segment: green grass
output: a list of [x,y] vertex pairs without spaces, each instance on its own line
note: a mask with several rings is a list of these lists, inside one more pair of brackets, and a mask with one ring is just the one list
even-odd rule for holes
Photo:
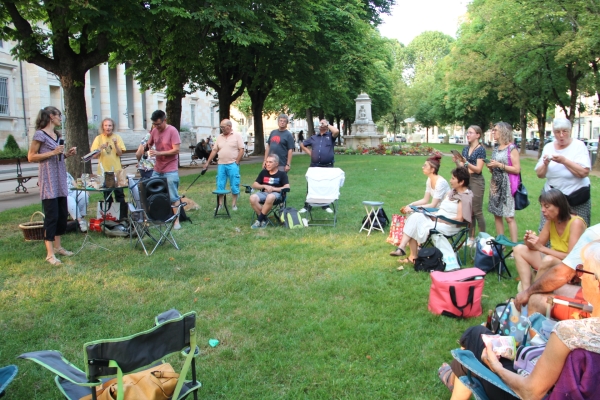
[[[198,312],[197,335],[202,354],[198,360],[198,373],[203,385],[200,398],[240,399],[321,398],[379,399],[394,398],[428,399],[449,398],[447,390],[437,379],[437,367],[451,358],[449,351],[457,346],[456,341],[465,328],[485,320],[485,314],[478,318],[462,321],[431,315],[427,309],[430,280],[428,274],[408,270],[396,272],[397,261],[387,255],[392,249],[382,233],[358,233],[365,212],[361,200],[382,200],[389,216],[408,202],[420,198],[424,192],[423,157],[371,156],[338,156],[336,165],[345,170],[346,181],[341,193],[338,227],[295,230],[276,228],[252,231],[247,194],[241,194],[240,207],[231,220],[213,219],[214,170],[199,179],[186,195],[198,202],[202,209],[188,213],[195,222],[174,233],[182,251],[163,246],[151,257],[146,257],[139,248],[131,249],[127,240],[105,238],[92,233],[93,242],[111,251],[87,245],[76,257],[62,257],[64,264],[59,269],[44,262],[45,252],[41,242],[25,242],[19,228],[39,206],[31,206],[0,213],[0,246],[0,329],[3,338],[0,350],[0,365],[17,364],[21,371],[8,390],[6,399],[60,399],[49,372],[33,363],[15,359],[20,353],[51,348],[62,352],[69,361],[82,368],[82,343],[96,339],[123,336],[151,327],[154,315],[171,308]],[[517,214],[519,233],[538,227],[539,212],[535,201],[543,183],[533,173],[534,159],[522,161],[524,178],[533,205]],[[493,273],[486,280],[483,302],[485,311],[516,292],[516,281],[503,280],[500,284]],[[306,191],[305,173],[309,157],[296,157],[290,175],[292,189],[288,205],[301,209]],[[260,164],[242,166],[242,183],[249,183],[258,175]],[[83,235],[70,234],[63,238],[64,247],[75,251],[83,244]],[[598,178],[591,177],[593,202],[598,201]],[[449,180],[450,158],[444,157],[441,173]],[[196,176],[183,177],[181,186],[184,190]],[[210,338],[220,339],[220,345],[214,349],[207,345]],[[493,234],[493,218],[487,217],[488,231]]]

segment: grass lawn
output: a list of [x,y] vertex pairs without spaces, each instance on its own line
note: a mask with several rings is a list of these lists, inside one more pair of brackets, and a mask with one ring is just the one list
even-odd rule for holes
[[[0,350],[0,366],[16,363],[21,371],[8,389],[6,399],[60,399],[50,372],[33,363],[15,359],[20,353],[45,349],[59,350],[78,367],[83,368],[82,344],[90,340],[128,335],[152,327],[154,315],[171,308],[198,312],[197,335],[201,351],[197,370],[202,383],[201,398],[241,399],[320,398],[380,399],[393,398],[430,399],[449,398],[449,393],[436,376],[440,363],[451,360],[450,350],[457,347],[457,339],[467,327],[484,321],[486,313],[478,318],[460,321],[430,314],[427,309],[430,280],[428,274],[408,270],[396,272],[397,260],[387,255],[394,248],[384,241],[388,234],[358,232],[365,213],[362,200],[381,200],[389,217],[400,207],[423,196],[425,180],[420,168],[426,157],[372,156],[336,156],[337,164],[347,174],[340,201],[339,225],[335,228],[283,229],[250,230],[250,208],[247,194],[241,194],[240,207],[231,220],[213,219],[214,168],[186,193],[202,207],[188,214],[195,222],[174,233],[182,251],[164,246],[147,258],[139,248],[131,249],[127,240],[105,238],[92,232],[93,241],[109,250],[86,245],[77,256],[62,259],[64,264],[58,268],[44,262],[45,252],[42,242],[25,242],[17,225],[26,221],[39,206],[29,206],[0,213],[0,246],[0,328],[3,338]],[[522,160],[524,182],[529,190],[532,206],[516,214],[520,233],[538,227],[539,209],[536,199],[543,183],[533,173],[534,159]],[[494,273],[487,277],[482,306],[486,311],[515,293],[517,283],[506,279],[499,283]],[[292,190],[287,204],[300,209],[306,193],[305,173],[310,158],[296,156],[290,175]],[[242,165],[242,183],[251,183],[259,173],[260,164]],[[70,234],[63,238],[63,246],[76,252],[85,240],[83,235]],[[450,157],[443,158],[441,173],[448,181],[452,164]],[[591,177],[593,202],[599,202],[598,178]],[[181,189],[185,190],[195,176],[182,177]],[[487,216],[488,231],[494,235],[493,217]],[[221,341],[217,348],[208,347],[210,337]]]

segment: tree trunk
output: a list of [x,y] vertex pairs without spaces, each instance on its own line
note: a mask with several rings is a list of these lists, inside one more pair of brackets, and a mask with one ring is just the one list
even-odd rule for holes
[[321,108],[318,112],[318,116],[319,122],[323,119],[325,118],[324,110],[322,109]]
[[343,129],[344,127],[344,133],[343,131],[344,136],[352,134],[351,133],[351,129],[350,120],[348,119],[344,119],[344,124]]
[[[73,177],[80,177],[84,168],[81,157],[89,152],[90,146],[88,132],[88,128],[85,97],[85,86],[77,83],[81,82],[85,82],[85,73],[79,74],[73,71],[71,75],[65,75],[60,77],[61,84],[64,92],[64,110],[61,110],[65,116],[65,151],[72,147],[77,147],[77,156],[66,159],[67,165],[67,169]],[[91,169],[85,172],[92,173]]]
[[520,117],[521,135],[520,154],[524,156],[525,154],[526,156],[526,145],[527,117],[527,112],[525,107],[521,107],[523,108],[520,108]]
[[543,106],[539,108],[538,107],[538,111],[536,115],[540,140],[538,151],[538,160],[541,156],[543,151],[544,143],[546,138],[545,129],[547,106]]
[[426,143],[429,143],[428,129],[430,128],[426,127]]
[[314,135],[315,131],[314,130],[313,119],[312,110],[311,108],[307,108],[306,111],[306,118],[308,126],[308,132],[306,138],[310,137],[310,136]]
[[166,106],[167,122],[174,127],[180,132],[182,109],[182,101],[185,96],[185,92],[181,89],[179,90],[168,90],[168,98]]
[[262,116],[263,115],[264,103],[267,96],[263,94],[259,91],[248,91],[249,96],[251,99],[251,108],[254,120],[254,133],[255,137],[253,155],[265,155],[265,139],[263,123]]
[[[596,153],[596,160],[593,166],[592,165],[592,170],[596,171],[600,171],[600,156],[599,158],[598,153]],[[600,137],[596,140],[600,142]],[[590,140],[592,140],[591,138]]]

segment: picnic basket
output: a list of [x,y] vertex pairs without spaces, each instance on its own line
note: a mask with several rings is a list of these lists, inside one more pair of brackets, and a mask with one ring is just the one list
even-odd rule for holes
[[[30,222],[19,224],[19,228],[22,230],[24,237],[26,241],[43,240],[44,238],[44,221],[45,215],[37,210],[30,218]],[[42,217],[42,221],[33,221],[36,214],[40,214]]]

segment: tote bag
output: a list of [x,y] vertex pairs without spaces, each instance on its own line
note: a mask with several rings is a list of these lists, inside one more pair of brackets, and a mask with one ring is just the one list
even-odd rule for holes
[[396,246],[400,244],[402,238],[405,221],[405,216],[397,214],[393,214],[392,218],[392,222],[390,226],[390,232],[386,242]]

